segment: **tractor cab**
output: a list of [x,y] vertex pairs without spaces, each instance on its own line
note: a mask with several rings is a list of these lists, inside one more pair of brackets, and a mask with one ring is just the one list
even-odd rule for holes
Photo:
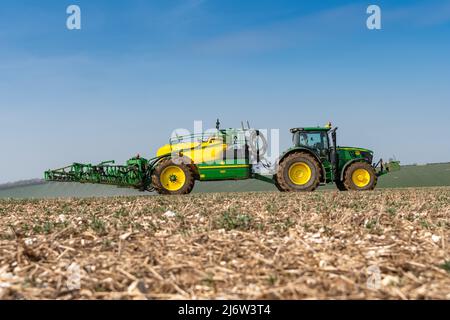
[[325,127],[316,127],[294,128],[290,130],[293,135],[293,141],[294,147],[300,147],[308,149],[315,153],[320,159],[325,160],[330,160],[331,152],[332,147],[330,142],[334,140],[329,138],[329,132],[331,131],[335,132],[335,129],[330,129],[332,128],[327,126]]

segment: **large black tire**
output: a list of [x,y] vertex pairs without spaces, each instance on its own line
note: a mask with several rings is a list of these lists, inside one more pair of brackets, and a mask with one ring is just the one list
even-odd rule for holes
[[[276,176],[276,184],[279,189],[283,191],[313,191],[319,186],[321,177],[321,170],[320,165],[316,159],[311,155],[307,153],[303,152],[297,152],[286,156],[279,165],[278,170]],[[310,178],[306,183],[302,184],[295,183],[290,177],[289,172],[292,166],[301,163],[302,163],[308,166],[310,170]]]
[[[361,191],[373,190],[376,186],[377,182],[377,177],[374,169],[369,163],[363,162],[356,162],[352,164],[345,170],[343,183],[345,188],[348,190]],[[353,175],[360,169],[368,173],[368,179],[361,178],[360,185],[358,185],[354,182],[359,178]]]
[[284,192],[285,190],[281,188],[281,187],[278,182],[277,177],[278,176],[274,175],[274,183],[276,187],[279,191]]
[[339,191],[348,191],[348,190],[345,186],[343,182],[344,181],[337,180],[335,183],[337,188],[338,188]]
[[[194,186],[195,180],[194,175],[192,171],[191,166],[184,162],[177,159],[167,158],[160,161],[154,171],[152,175],[152,184],[156,192],[160,194],[178,195],[183,194],[187,194],[191,192]],[[184,183],[175,190],[169,186],[171,182],[167,182],[162,176],[162,174],[166,175],[165,170],[170,167],[174,167],[178,168],[183,172],[184,176]]]

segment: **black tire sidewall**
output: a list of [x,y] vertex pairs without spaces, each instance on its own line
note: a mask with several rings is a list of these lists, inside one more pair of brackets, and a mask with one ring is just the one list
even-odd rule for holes
[[280,185],[278,182],[276,175],[274,178],[274,184],[279,191],[281,192],[285,192],[285,191]]
[[347,191],[347,188],[346,188],[344,183],[341,181],[339,180],[335,182],[336,186],[337,187],[339,191]]

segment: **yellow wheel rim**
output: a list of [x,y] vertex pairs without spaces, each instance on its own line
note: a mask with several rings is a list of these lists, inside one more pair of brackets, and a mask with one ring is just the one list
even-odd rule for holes
[[354,171],[352,175],[352,180],[353,182],[356,186],[361,188],[367,186],[370,182],[371,177],[369,172],[365,169],[358,169]]
[[170,191],[176,191],[181,189],[184,185],[186,181],[186,176],[183,170],[180,168],[176,166],[169,166],[163,170],[160,176],[160,179],[161,183],[164,187],[165,188]]
[[311,168],[305,163],[303,162],[299,162],[291,165],[288,172],[289,180],[290,178],[291,182],[297,185],[304,185],[308,183],[310,181],[312,174]]

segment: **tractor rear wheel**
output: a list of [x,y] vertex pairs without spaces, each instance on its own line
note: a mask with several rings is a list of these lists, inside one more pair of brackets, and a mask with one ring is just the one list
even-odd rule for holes
[[368,190],[373,190],[377,183],[377,177],[374,168],[369,164],[365,162],[355,162],[348,167],[345,171],[343,184],[347,190],[363,191]]
[[348,190],[345,186],[343,182],[339,180],[338,179],[335,183],[337,188],[338,188],[339,191],[346,191]]
[[152,184],[156,191],[160,194],[178,195],[183,194],[187,194],[191,192],[194,186],[195,180],[193,173],[189,165],[183,162],[167,158],[162,160],[156,167],[152,176]]
[[319,186],[320,182],[321,172],[320,165],[313,156],[303,152],[297,152],[287,156],[279,165],[278,171],[276,175],[276,184],[279,189],[283,191],[314,191]]
[[285,190],[280,186],[278,182],[277,176],[276,173],[273,177],[274,184],[277,189],[281,192],[285,192],[287,190]]

